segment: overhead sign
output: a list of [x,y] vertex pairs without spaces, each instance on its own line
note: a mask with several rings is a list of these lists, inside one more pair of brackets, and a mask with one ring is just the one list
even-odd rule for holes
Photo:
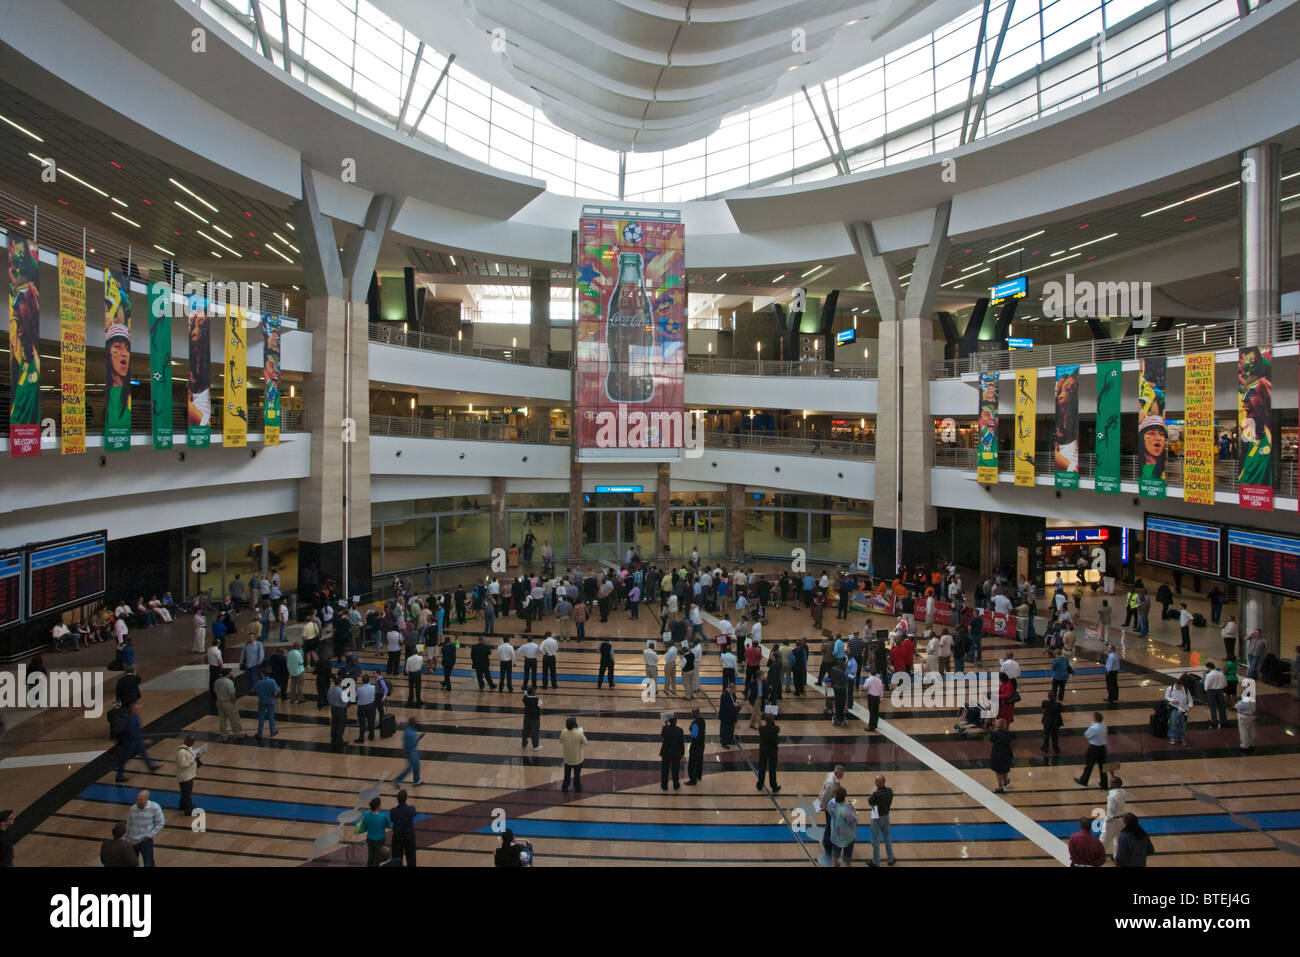
[[1051,528],[1046,530],[1044,540],[1046,544],[1079,544],[1108,542],[1110,529],[1101,527],[1087,527],[1085,528]]
[[629,485],[627,486],[596,486],[595,493],[639,493],[643,492],[643,485]]
[[856,339],[856,329],[849,328],[841,331],[836,334],[836,345],[842,345],[853,343]]
[[1007,345],[1009,349],[1030,348],[1034,348],[1034,340],[1030,338],[1007,338]]
[[1025,297],[1027,293],[1027,278],[1022,276],[1015,279],[996,285],[990,289],[990,305],[996,305],[1008,299]]
[[867,537],[860,537],[859,542],[858,555],[857,559],[856,570],[866,572],[871,570],[872,539]]

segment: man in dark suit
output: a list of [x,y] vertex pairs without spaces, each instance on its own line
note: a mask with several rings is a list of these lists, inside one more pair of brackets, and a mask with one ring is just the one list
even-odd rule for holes
[[679,777],[681,760],[685,752],[684,733],[677,723],[675,715],[668,713],[661,734],[661,788],[667,791],[669,777],[671,773],[674,789],[680,789]]
[[688,762],[688,785],[696,785],[703,776],[704,752],[706,724],[697,707],[692,709],[692,721],[690,727],[690,742]]
[[719,708],[720,732],[720,742],[723,747],[729,747],[735,744],[734,729],[740,710],[736,697],[734,684],[726,684],[720,699]]
[[764,716],[764,721],[759,730],[759,757],[757,790],[762,792],[764,774],[768,776],[771,791],[777,794],[780,790],[776,777],[778,754],[779,727],[775,723],[771,714]]
[[462,585],[458,584],[454,594],[454,602],[458,624],[463,624],[465,620],[465,615],[466,593]]
[[612,645],[608,640],[603,640],[599,647],[600,658],[599,660],[598,689],[602,688],[602,682],[607,674],[611,690],[614,686],[614,661]]

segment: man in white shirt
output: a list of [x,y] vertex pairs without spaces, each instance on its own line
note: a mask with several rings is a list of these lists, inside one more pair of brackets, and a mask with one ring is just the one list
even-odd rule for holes
[[1213,729],[1225,727],[1227,722],[1226,715],[1226,677],[1223,672],[1216,667],[1213,662],[1208,662],[1207,667],[1207,673],[1203,681],[1203,687],[1210,712],[1209,727]]
[[1000,671],[1008,676],[1013,682],[1017,682],[1021,672],[1021,666],[1019,662],[1014,659],[1014,652],[1008,651],[1006,659],[1000,662]]
[[499,665],[498,694],[507,689],[513,693],[513,670],[516,653],[508,638],[503,636],[501,642],[496,651],[496,655]]
[[664,637],[666,648],[663,658],[664,672],[664,694],[676,696],[678,648],[671,641],[670,634],[666,632]]
[[655,649],[655,640],[649,640],[643,653],[645,664],[646,677],[652,681],[657,685],[658,677],[658,665],[659,657]]
[[288,602],[281,600],[277,608],[277,617],[279,625],[279,643],[287,643],[286,631],[289,618]]
[[557,662],[558,642],[554,636],[548,631],[540,645],[540,650],[542,658],[541,673],[541,686],[545,689],[548,685],[548,676],[551,688],[558,690],[556,671]]
[[1004,594],[999,592],[992,597],[993,610],[997,613],[1002,614],[1009,614],[1013,607],[1010,598]]
[[723,676],[723,687],[734,683],[736,679],[737,662],[737,658],[735,653],[729,649],[723,651],[720,658]]
[[408,680],[408,705],[420,705],[422,698],[422,671],[424,664],[424,659],[418,652],[414,652],[406,659],[405,668]]
[[1101,789],[1109,789],[1108,778],[1106,768],[1108,731],[1101,713],[1093,713],[1093,722],[1084,733],[1088,744],[1084,774],[1075,782],[1083,786],[1087,786],[1093,767],[1097,765],[1100,775],[1099,781]]
[[688,620],[691,626],[690,636],[693,640],[696,636],[703,638],[703,631],[702,614],[698,604],[691,604]]
[[884,684],[882,678],[873,668],[865,682],[864,692],[867,697],[867,702],[869,713],[869,721],[867,731],[877,731],[880,703],[883,693]]
[[536,641],[531,638],[517,649],[517,656],[523,658],[523,675],[522,684],[525,688],[529,686],[529,679],[531,674],[531,683],[535,686],[537,682],[537,661],[540,648]]
[[1253,692],[1245,693],[1247,689],[1243,688],[1243,693],[1234,704],[1234,708],[1238,713],[1238,725],[1240,746],[1238,750],[1242,753],[1251,753],[1254,749],[1254,739],[1256,720],[1256,700]]
[[1101,836],[1101,841],[1106,852],[1113,857],[1115,840],[1123,827],[1123,818],[1126,811],[1126,793],[1122,786],[1122,780],[1119,775],[1112,775],[1110,782],[1112,786],[1108,794],[1106,810],[1106,816]]
[[823,573],[819,581],[819,587],[824,591],[829,588],[830,581],[827,573],[823,572]]
[[717,627],[718,631],[717,642],[720,648],[724,648],[734,640],[736,632],[734,624],[730,620],[729,615],[724,615],[721,621],[718,622]]
[[1179,622],[1181,637],[1181,642],[1180,647],[1184,650],[1190,651],[1190,628],[1194,616],[1187,608],[1186,603],[1180,603]]

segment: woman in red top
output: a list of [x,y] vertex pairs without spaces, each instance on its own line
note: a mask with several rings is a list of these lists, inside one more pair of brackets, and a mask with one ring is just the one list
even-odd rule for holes
[[1015,688],[1010,679],[1004,672],[1000,676],[999,699],[999,708],[997,717],[999,721],[1005,721],[1008,726],[1014,722],[1014,702]]

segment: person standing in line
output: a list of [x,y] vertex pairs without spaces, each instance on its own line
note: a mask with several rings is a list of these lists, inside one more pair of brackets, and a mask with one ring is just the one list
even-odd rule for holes
[[736,741],[734,732],[736,723],[740,714],[740,707],[733,681],[724,683],[724,687],[719,702],[720,744],[724,747],[731,747]]
[[536,692],[536,686],[524,684],[523,709],[522,746],[526,748],[531,737],[534,751],[541,751],[542,747],[539,742],[541,711],[541,701]]
[[1103,643],[1109,643],[1109,634],[1112,620],[1113,610],[1106,599],[1102,599],[1101,605],[1098,610],[1097,615],[1100,637]]
[[1088,817],[1080,817],[1080,829],[1070,836],[1067,842],[1067,848],[1071,867],[1100,867],[1105,865],[1106,853],[1101,841],[1092,832],[1092,819]]
[[1225,651],[1226,656],[1235,656],[1238,634],[1238,627],[1236,619],[1234,615],[1229,614],[1226,621],[1222,626],[1220,630],[1220,636],[1224,643]]
[[193,629],[193,636],[192,651],[197,654],[203,654],[206,650],[206,619],[201,610],[196,611],[192,621]]
[[1147,832],[1141,828],[1139,820],[1135,814],[1128,812],[1123,817],[1124,825],[1116,839],[1114,858],[1117,867],[1145,867],[1148,855],[1155,851]]
[[251,681],[255,684],[260,678],[260,668],[265,659],[264,646],[261,639],[251,634],[241,653],[240,660],[241,668],[251,675]]
[[684,694],[685,700],[693,700],[697,687],[697,664],[700,645],[696,645],[694,649],[687,644],[681,656],[683,660],[682,671]]
[[1192,696],[1185,686],[1182,678],[1178,677],[1174,683],[1166,689],[1165,698],[1170,707],[1169,720],[1169,744],[1187,745],[1185,733],[1188,719],[1192,705]]
[[1215,729],[1226,726],[1226,678],[1213,662],[1207,662],[1207,672],[1202,685],[1210,712],[1209,727]]
[[327,697],[332,679],[332,670],[328,656],[322,655],[314,662],[314,673],[317,701],[317,711],[327,706]]
[[275,723],[275,706],[276,698],[279,692],[279,687],[274,679],[269,674],[265,674],[255,682],[253,688],[258,704],[258,725],[255,737],[258,742],[262,741],[264,724],[269,722],[272,737],[278,733]]
[[383,854],[387,830],[394,824],[388,813],[381,811],[382,800],[377,795],[369,803],[369,809],[358,822],[359,833],[365,833],[368,853],[367,867],[378,867],[383,861]]
[[852,857],[856,841],[858,822],[856,810],[848,800],[846,789],[840,786],[836,790],[828,808],[829,830],[830,834],[829,849],[834,867],[839,867],[842,858],[845,867],[852,866]]
[[780,727],[776,725],[772,715],[766,714],[762,725],[759,730],[759,758],[756,789],[761,792],[763,788],[763,779],[766,774],[772,793],[779,793],[781,789],[776,780],[779,751],[779,739]]
[[408,803],[408,792],[402,788],[396,795],[397,805],[388,813],[392,824],[392,859],[399,862],[406,867],[417,867],[415,835],[415,808]]
[[1123,825],[1123,818],[1126,811],[1126,793],[1122,787],[1123,783],[1119,775],[1111,775],[1111,786],[1107,798],[1106,817],[1102,829],[1101,840],[1104,852],[1113,856],[1115,849],[1115,841]]
[[801,638],[793,644],[789,657],[792,691],[794,696],[801,696],[805,693],[807,680],[807,666],[809,650],[805,639]]
[[1253,752],[1256,723],[1256,702],[1254,694],[1245,694],[1235,702],[1234,707],[1238,714],[1239,746],[1239,752],[1245,754]]
[[161,807],[157,802],[150,800],[150,790],[140,790],[135,801],[128,810],[126,821],[126,841],[134,850],[142,865],[147,868],[155,867],[154,846],[154,838],[165,828],[165,821]]
[[378,707],[376,686],[372,684],[369,675],[363,675],[355,690],[357,709],[358,736],[356,743],[360,744],[366,739],[367,735],[372,742],[375,738],[376,722]]
[[339,753],[345,749],[345,730],[349,721],[348,712],[350,701],[348,696],[342,686],[342,675],[335,675],[331,686],[327,693],[327,702],[330,708],[330,732],[332,749]]
[[293,703],[303,703],[305,700],[303,692],[303,678],[305,670],[304,657],[299,642],[295,641],[286,657],[286,665],[289,678],[287,690],[287,700]]
[[602,683],[607,676],[610,690],[614,689],[614,661],[612,645],[608,640],[602,640],[599,649],[598,691],[602,687]]
[[868,802],[871,809],[870,819],[873,851],[871,866],[878,867],[880,862],[880,845],[883,840],[886,851],[887,864],[891,866],[897,863],[892,846],[890,827],[890,814],[894,793],[886,784],[886,777],[879,773],[874,779],[875,789],[869,797]]
[[875,667],[871,667],[869,675],[864,686],[864,692],[866,696],[869,715],[868,732],[876,732],[878,728],[879,714],[884,687],[883,679]]
[[722,671],[722,681],[724,686],[734,684],[736,679],[737,661],[735,653],[728,647],[720,654],[720,660]]
[[824,817],[824,826],[822,842],[822,846],[827,855],[831,855],[831,811],[830,806],[837,790],[841,788],[846,769],[843,765],[837,764],[827,775],[820,789],[817,801],[822,810]]
[[1087,787],[1094,766],[1098,767],[1100,788],[1109,791],[1108,775],[1106,769],[1108,731],[1101,713],[1097,712],[1093,714],[1093,722],[1084,733],[1088,744],[1083,775],[1075,781],[1080,785]]
[[843,661],[835,660],[829,674],[832,691],[834,712],[833,722],[834,726],[844,726],[846,719],[847,683],[848,681]]
[[439,649],[443,678],[440,686],[445,690],[452,690],[452,684],[451,680],[455,667],[457,648],[450,635],[444,635],[442,643]]
[[420,773],[420,757],[418,747],[420,734],[416,717],[412,716],[408,720],[403,732],[403,753],[407,763],[404,769],[394,780],[394,784],[400,784],[409,772],[412,776],[413,787],[421,784]]
[[1107,691],[1106,703],[1118,703],[1118,680],[1120,668],[1120,658],[1116,648],[1113,644],[1108,644],[1105,665],[1105,680]]
[[581,641],[585,640],[585,625],[589,616],[589,607],[580,601],[574,604],[572,615],[577,641]]
[[658,680],[658,667],[659,657],[655,649],[655,641],[652,639],[647,641],[646,649],[642,652],[645,663],[645,677],[652,682],[652,687],[656,687]]
[[232,677],[232,669],[223,669],[222,676],[213,684],[218,713],[218,732],[222,741],[228,741],[237,736],[242,738],[244,734],[236,702],[238,695]]
[[548,631],[540,645],[540,651],[542,664],[541,669],[541,685],[543,689],[547,688],[549,678],[549,687],[558,691],[557,672],[557,661],[558,643],[554,636]]
[[693,707],[692,712],[692,720],[689,729],[688,785],[695,785],[702,779],[703,773],[705,742],[706,724],[698,707]]
[[1262,633],[1261,629],[1255,628],[1247,638],[1245,647],[1249,669],[1248,676],[1252,679],[1257,679],[1260,662],[1267,653],[1267,642]]
[[1190,636],[1190,627],[1193,619],[1193,615],[1187,608],[1186,603],[1179,603],[1180,610],[1178,615],[1181,639],[1180,647],[1184,650],[1191,651]]
[[395,622],[386,634],[386,644],[387,656],[386,675],[395,676],[399,674],[402,655],[403,637]]
[[999,718],[990,736],[991,753],[989,761],[990,769],[994,771],[998,785],[994,793],[1003,793],[1010,788],[1009,776],[1013,760],[1012,743],[1013,739],[1005,719]]
[[522,644],[517,651],[517,657],[521,658],[523,663],[523,672],[522,685],[526,687],[530,684],[531,675],[531,685],[535,687],[537,683],[537,672],[539,645],[531,636],[528,641]]
[[678,648],[669,638],[665,638],[666,649],[663,656],[664,676],[664,695],[676,696],[677,678],[677,663],[679,655]]
[[1041,708],[1042,712],[1041,721],[1044,733],[1043,742],[1041,749],[1045,754],[1049,751],[1049,745],[1054,754],[1060,754],[1059,737],[1059,731],[1063,724],[1063,706],[1051,692],[1048,697],[1042,702]]
[[215,684],[222,676],[225,670],[222,652],[219,642],[214,638],[206,653],[209,675],[209,696],[214,707],[216,699]]
[[182,746],[178,748],[176,759],[176,775],[180,794],[179,809],[183,815],[189,816],[194,809],[193,796],[193,788],[201,762],[194,750],[195,739],[193,735],[187,735]]
[[564,775],[561,791],[568,792],[571,778],[575,792],[581,793],[582,789],[580,776],[584,760],[585,747],[587,740],[582,728],[578,726],[576,717],[570,716],[566,718],[565,729],[559,734],[564,757]]
[[661,790],[667,790],[669,777],[671,776],[674,789],[680,789],[679,776],[681,760],[685,752],[684,735],[682,729],[677,726],[676,716],[670,712],[666,716],[661,732]]
[[502,636],[501,641],[496,651],[499,672],[497,686],[498,693],[505,691],[513,692],[513,673],[516,651],[510,641],[508,636]]
[[484,690],[485,684],[489,688],[495,690],[496,686],[493,682],[491,671],[491,650],[487,643],[486,636],[480,636],[479,641],[471,649],[471,662],[474,669],[480,691]]
[[406,660],[405,667],[408,683],[408,693],[407,706],[422,706],[422,674],[424,666],[424,658],[417,650],[413,650]]
[[1075,673],[1070,663],[1070,659],[1059,650],[1052,661],[1050,670],[1052,675],[1051,688],[1048,698],[1054,698],[1060,702],[1064,701],[1066,686],[1070,676]]
[[762,660],[762,649],[760,644],[751,637],[744,651],[744,657],[746,668],[745,680],[746,698],[750,697],[751,688],[757,688]]
[[631,620],[638,620],[639,606],[641,599],[641,589],[637,584],[633,583],[627,594],[626,602],[629,614]]

